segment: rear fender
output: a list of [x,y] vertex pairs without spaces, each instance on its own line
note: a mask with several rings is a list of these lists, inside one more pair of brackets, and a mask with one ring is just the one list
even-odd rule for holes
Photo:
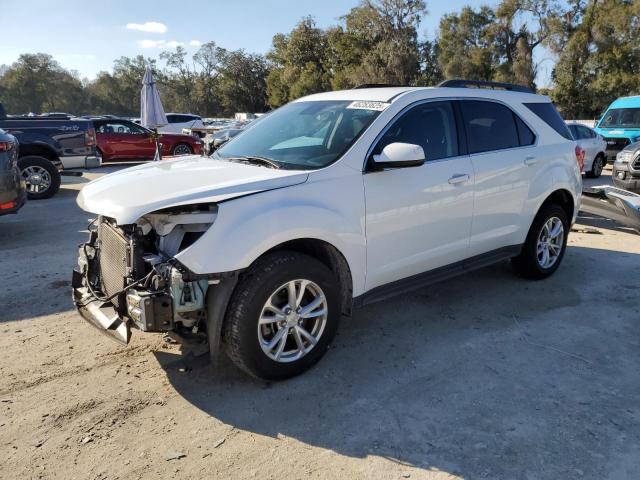
[[571,151],[556,159],[542,166],[531,181],[528,198],[525,204],[522,219],[521,231],[524,235],[521,240],[524,241],[534,217],[540,209],[545,200],[554,192],[560,190],[566,190],[572,197],[574,206],[573,215],[570,221],[575,222],[580,205],[580,194],[582,187],[582,181],[581,174],[575,160],[575,155],[571,147]]

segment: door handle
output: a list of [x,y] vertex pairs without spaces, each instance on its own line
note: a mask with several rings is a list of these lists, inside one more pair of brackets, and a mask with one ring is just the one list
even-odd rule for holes
[[536,157],[532,156],[527,156],[524,161],[524,164],[528,166],[532,166],[536,164],[537,162],[537,161]]
[[454,174],[453,176],[448,179],[448,183],[451,184],[460,184],[465,182],[469,180],[471,175],[467,174]]

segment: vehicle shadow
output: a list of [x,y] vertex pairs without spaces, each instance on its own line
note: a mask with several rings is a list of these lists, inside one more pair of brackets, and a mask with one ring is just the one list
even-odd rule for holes
[[[580,212],[577,221],[580,225],[628,233],[633,233],[638,234],[640,232],[632,228],[620,224],[610,219],[582,212]],[[578,229],[579,225],[577,225]]]
[[[512,276],[508,264],[501,264],[361,309],[351,318],[344,318],[336,340],[325,358],[310,372],[285,382],[270,383],[254,380],[239,372],[225,357],[214,369],[207,356],[176,356],[160,352],[155,354],[176,391],[197,408],[237,429],[275,438],[283,436],[352,457],[378,456],[423,469],[434,468],[468,478],[576,478],[586,471],[595,478],[607,478],[606,462],[615,452],[630,451],[621,439],[619,430],[606,419],[634,406],[640,387],[628,376],[640,366],[639,335],[636,328],[638,279],[631,290],[610,288],[605,284],[640,267],[640,255],[570,246],[562,268],[545,282],[530,282]],[[606,314],[608,306],[598,301],[603,290],[617,306],[615,320]],[[624,437],[638,449],[638,438]],[[636,365],[621,372],[619,364]],[[638,427],[638,419],[624,418]]]

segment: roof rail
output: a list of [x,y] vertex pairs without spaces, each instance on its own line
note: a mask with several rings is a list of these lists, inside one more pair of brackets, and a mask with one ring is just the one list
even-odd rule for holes
[[519,85],[508,83],[476,80],[456,79],[442,81],[442,82],[437,85],[438,87],[457,88],[477,88],[492,89],[512,91],[526,93],[535,93],[532,89],[526,86]]
[[402,87],[405,85],[393,84],[380,84],[373,83],[369,84],[362,84],[355,87],[352,89],[358,89],[375,88],[379,88],[398,87]]

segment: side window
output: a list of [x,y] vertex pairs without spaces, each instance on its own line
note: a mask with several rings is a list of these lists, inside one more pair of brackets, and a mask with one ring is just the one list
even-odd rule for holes
[[427,161],[458,156],[458,146],[455,119],[451,102],[428,102],[412,108],[395,121],[379,141],[373,153],[378,154],[388,145],[396,142],[413,144],[422,146]]
[[559,134],[569,140],[574,140],[574,139],[566,124],[552,103],[548,102],[542,103],[523,103],[528,108],[552,128]]
[[577,140],[581,137],[579,137],[579,133],[576,125],[569,125],[568,127],[573,137],[573,139]]
[[584,139],[590,139],[594,137],[591,130],[583,126],[578,126],[579,136],[579,138]]
[[518,131],[513,112],[505,106],[495,102],[470,100],[465,100],[461,102],[464,123],[466,128],[470,154],[516,147],[520,145]]
[[516,121],[517,128],[520,144],[520,146],[527,146],[535,144],[535,134],[531,130],[517,114],[513,113],[514,117]]
[[167,115],[167,120],[169,124],[178,123],[179,123],[178,116],[176,115]]

